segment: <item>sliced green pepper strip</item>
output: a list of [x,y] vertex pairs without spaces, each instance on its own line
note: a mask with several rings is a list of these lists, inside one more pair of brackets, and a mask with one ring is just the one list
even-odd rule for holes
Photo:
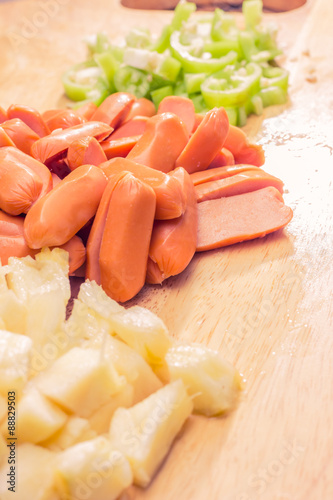
[[194,105],[195,111],[196,113],[203,114],[207,113],[209,110],[201,94],[194,94],[190,95],[189,96],[189,97],[192,101]]
[[186,91],[189,94],[195,94],[201,92],[201,84],[203,83],[207,76],[205,73],[185,73],[184,75],[184,79]]
[[203,58],[192,56],[189,52],[189,48],[192,46],[187,46],[180,43],[180,31],[175,31],[170,38],[170,48],[173,56],[181,62],[184,71],[190,73],[197,73],[204,72],[210,74],[218,71],[228,65],[237,61],[238,54],[234,51],[232,51],[220,58]]
[[151,36],[151,35],[148,29],[140,28],[135,28],[131,30],[128,33],[125,38],[126,44],[129,47],[141,48],[145,49],[150,47],[152,43]]
[[239,32],[238,39],[239,45],[244,57],[247,61],[251,61],[252,56],[258,53],[258,50],[255,43],[255,38],[253,32],[247,31],[242,31],[244,32]]
[[98,65],[103,71],[108,82],[110,86],[110,93],[115,91],[114,82],[114,76],[119,67],[120,63],[116,60],[112,53],[108,51],[97,54],[95,54],[94,59]]
[[229,67],[209,77],[201,86],[201,92],[208,107],[232,107],[244,105],[250,97],[259,91],[259,85],[261,74],[261,68],[257,65],[253,63],[249,63],[246,67],[238,69],[238,72],[235,67]]
[[247,120],[247,114],[245,106],[241,106],[238,108],[237,125],[237,126],[242,127],[246,124]]
[[180,72],[181,68],[181,63],[176,59],[170,56],[167,56],[163,61],[159,67],[157,73],[166,79],[172,82],[175,82]]
[[192,13],[196,10],[196,4],[194,3],[184,1],[180,0],[182,1],[179,1],[174,11],[174,15],[170,26],[172,31],[175,31],[180,29],[183,23],[187,21]]
[[165,52],[169,47],[170,36],[172,31],[171,32],[171,28],[169,25],[164,27],[161,34],[155,43],[153,44],[151,49],[156,52],[161,53]]
[[237,126],[238,120],[238,108],[232,107],[226,107],[225,110],[228,116],[229,122],[232,125]]
[[242,11],[245,19],[246,27],[249,28],[254,28],[261,23],[262,19],[263,3],[261,0],[245,0],[242,4]]
[[173,87],[171,86],[164,86],[166,87],[161,87],[155,90],[151,91],[151,97],[154,104],[157,109],[159,105],[163,98],[173,95]]
[[273,86],[278,86],[287,93],[288,89],[289,72],[283,68],[271,66],[267,66],[262,68],[261,88],[265,88]]
[[121,91],[128,92],[134,95],[138,98],[146,97],[149,93],[150,89],[150,81],[152,77],[147,74],[147,72],[128,66],[122,66],[117,71],[114,76],[114,84],[117,91]]
[[205,42],[203,46],[203,50],[211,54],[214,58],[218,58],[226,55],[230,51],[236,51],[239,57],[241,55],[241,51],[238,40],[226,39],[214,42]]
[[236,24],[235,17],[232,15],[225,12],[222,9],[216,8],[212,20],[210,36],[213,41],[233,40],[237,42],[238,30]]
[[92,57],[94,54],[104,52],[110,48],[110,42],[108,37],[106,33],[104,32],[100,32],[95,35],[97,36],[87,37],[86,39],[87,47]]
[[112,45],[111,47],[110,45],[109,51],[115,59],[117,61],[120,63],[122,63],[124,58],[124,47],[116,46],[117,45]]
[[283,104],[287,102],[287,95],[286,93],[281,87],[277,86],[271,86],[264,89],[263,89],[259,92],[259,96],[261,97],[263,104],[264,107],[267,107],[273,105]]

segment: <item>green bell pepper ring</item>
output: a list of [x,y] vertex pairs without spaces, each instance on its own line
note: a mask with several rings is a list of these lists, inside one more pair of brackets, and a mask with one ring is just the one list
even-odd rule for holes
[[98,66],[94,60],[89,60],[82,63],[77,64],[73,66],[62,75],[62,81],[67,97],[75,102],[80,101],[90,100],[94,102],[99,102],[105,95],[104,99],[109,94],[109,86],[102,69]]
[[236,107],[245,105],[246,101],[259,91],[260,87],[261,67],[253,63],[249,63],[248,65],[237,70],[235,67],[229,67],[209,77],[201,86],[201,91],[206,103],[209,108],[222,106],[228,108]]
[[170,38],[170,47],[173,57],[179,60],[182,65],[184,71],[188,73],[199,73],[203,72],[210,74],[218,71],[228,65],[237,61],[238,55],[236,51],[231,51],[223,57],[217,58],[212,58],[196,57],[190,54],[189,50],[191,49],[191,45],[183,45],[180,41],[181,32],[175,31]]

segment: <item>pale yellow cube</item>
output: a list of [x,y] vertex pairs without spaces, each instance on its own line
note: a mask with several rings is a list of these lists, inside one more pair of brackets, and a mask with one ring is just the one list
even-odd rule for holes
[[171,340],[169,336],[168,331],[163,321],[153,313],[147,309],[139,306],[133,306],[111,316],[110,320],[112,327],[113,333],[120,337],[123,341],[135,350],[154,368],[163,365],[165,355],[171,344]]
[[89,418],[89,424],[91,428],[98,434],[104,434],[108,432],[110,425],[111,419],[113,415],[117,408],[122,407],[127,408],[133,405],[133,387],[127,382],[121,389],[118,393],[112,395],[107,403],[98,408]]
[[26,334],[26,328],[27,308],[25,304],[17,298],[13,290],[7,290],[0,294],[0,317],[4,324],[4,329],[15,333]]
[[21,442],[28,442],[36,444],[49,438],[65,425],[68,415],[63,411],[54,403],[48,399],[31,385],[23,394],[17,406],[17,420],[16,418],[18,437]]
[[117,302],[109,297],[105,292],[102,287],[98,285],[95,281],[86,280],[80,287],[78,295],[78,299],[92,309],[97,313],[104,319],[108,319],[115,313],[120,312],[125,309]]
[[96,437],[96,432],[92,429],[89,420],[74,416],[70,416],[67,420],[64,426],[58,431],[49,439],[40,444],[53,451],[62,451],[74,445],[83,441],[89,440]]
[[170,348],[166,356],[166,360],[169,372],[170,380],[182,379],[189,394],[193,396],[194,410],[207,416],[212,416],[222,414],[234,407],[242,387],[242,380],[240,374],[229,362],[225,361],[218,352],[198,344],[184,344],[180,345],[175,345]]
[[112,365],[106,363],[101,356],[101,353],[95,349],[86,349],[74,347],[55,361],[50,367],[35,377],[34,382],[35,386],[45,395],[68,411],[70,411],[81,417],[88,417],[101,406],[106,403],[113,394],[119,391],[124,382],[123,378],[118,375]]
[[127,457],[132,467],[135,483],[141,486],[147,486],[152,479],[154,474],[167,454],[176,436],[191,413],[193,408],[192,402],[186,391],[183,381],[179,380],[165,386],[158,391],[136,405],[128,409],[120,408],[116,411],[112,419],[110,429],[111,443]]
[[113,364],[119,374],[125,376],[127,382],[131,384],[133,388],[133,404],[137,403],[162,387],[161,381],[155,374],[149,364],[145,361],[141,355],[122,341],[107,334],[97,334],[82,344],[82,347],[95,348],[100,350],[101,354],[107,363]]
[[132,474],[130,466],[125,457],[119,451],[112,449],[110,440],[102,436],[96,437],[98,438],[83,442],[71,447],[59,454],[57,461],[57,472],[59,475],[59,490],[64,498],[77,499],[83,498],[86,500],[114,500],[118,498],[122,491],[132,484]]
[[0,330],[0,394],[7,397],[9,391],[15,391],[18,399],[28,379],[30,357],[32,346],[32,341],[26,336],[2,330]]
[[68,338],[69,343],[69,347],[80,345],[83,340],[90,339],[94,339],[105,333],[110,335],[111,329],[109,321],[102,317],[86,304],[78,299],[75,298],[71,315],[66,322],[64,326],[64,330]]

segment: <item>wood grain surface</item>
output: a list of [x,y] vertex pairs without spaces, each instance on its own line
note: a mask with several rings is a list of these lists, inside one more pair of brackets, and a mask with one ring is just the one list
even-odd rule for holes
[[[279,40],[286,54],[281,63],[290,70],[290,100],[287,105],[268,109],[263,117],[251,118],[246,127],[248,134],[263,145],[266,153],[266,170],[285,181],[285,201],[294,211],[294,218],[285,230],[254,241],[196,255],[189,267],[180,276],[170,279],[161,287],[147,286],[132,302],[149,308],[161,316],[175,338],[199,342],[220,350],[229,361],[235,363],[246,379],[246,387],[237,411],[222,419],[191,418],[173,447],[160,472],[147,490],[132,488],[121,499],[142,500],[331,500],[333,496],[333,303],[332,299],[333,281],[333,62],[333,10],[331,0],[309,0],[305,6],[289,13],[265,15],[265,22],[275,21],[279,28]],[[73,63],[85,58],[84,36],[103,30],[116,39],[133,26],[147,26],[157,32],[173,15],[169,12],[135,11],[121,7],[112,0],[39,0],[0,2],[0,105],[6,107],[12,103],[28,104],[41,110],[65,104],[60,75]]]

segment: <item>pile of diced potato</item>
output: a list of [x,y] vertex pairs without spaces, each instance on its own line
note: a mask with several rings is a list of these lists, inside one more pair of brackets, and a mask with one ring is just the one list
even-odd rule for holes
[[[7,266],[0,267],[0,499],[32,500],[113,500],[132,483],[145,487],[149,484],[187,418],[194,412],[210,416],[222,414],[234,407],[241,387],[241,378],[237,370],[222,359],[218,353],[198,345],[172,343],[164,322],[149,310],[138,306],[126,308],[109,298],[96,283],[87,281],[82,284],[70,316],[66,320],[66,308],[71,294],[68,273],[68,253],[59,249],[44,249],[34,258],[10,258]],[[15,495],[8,489],[8,393],[15,391],[15,425],[17,473]]]

